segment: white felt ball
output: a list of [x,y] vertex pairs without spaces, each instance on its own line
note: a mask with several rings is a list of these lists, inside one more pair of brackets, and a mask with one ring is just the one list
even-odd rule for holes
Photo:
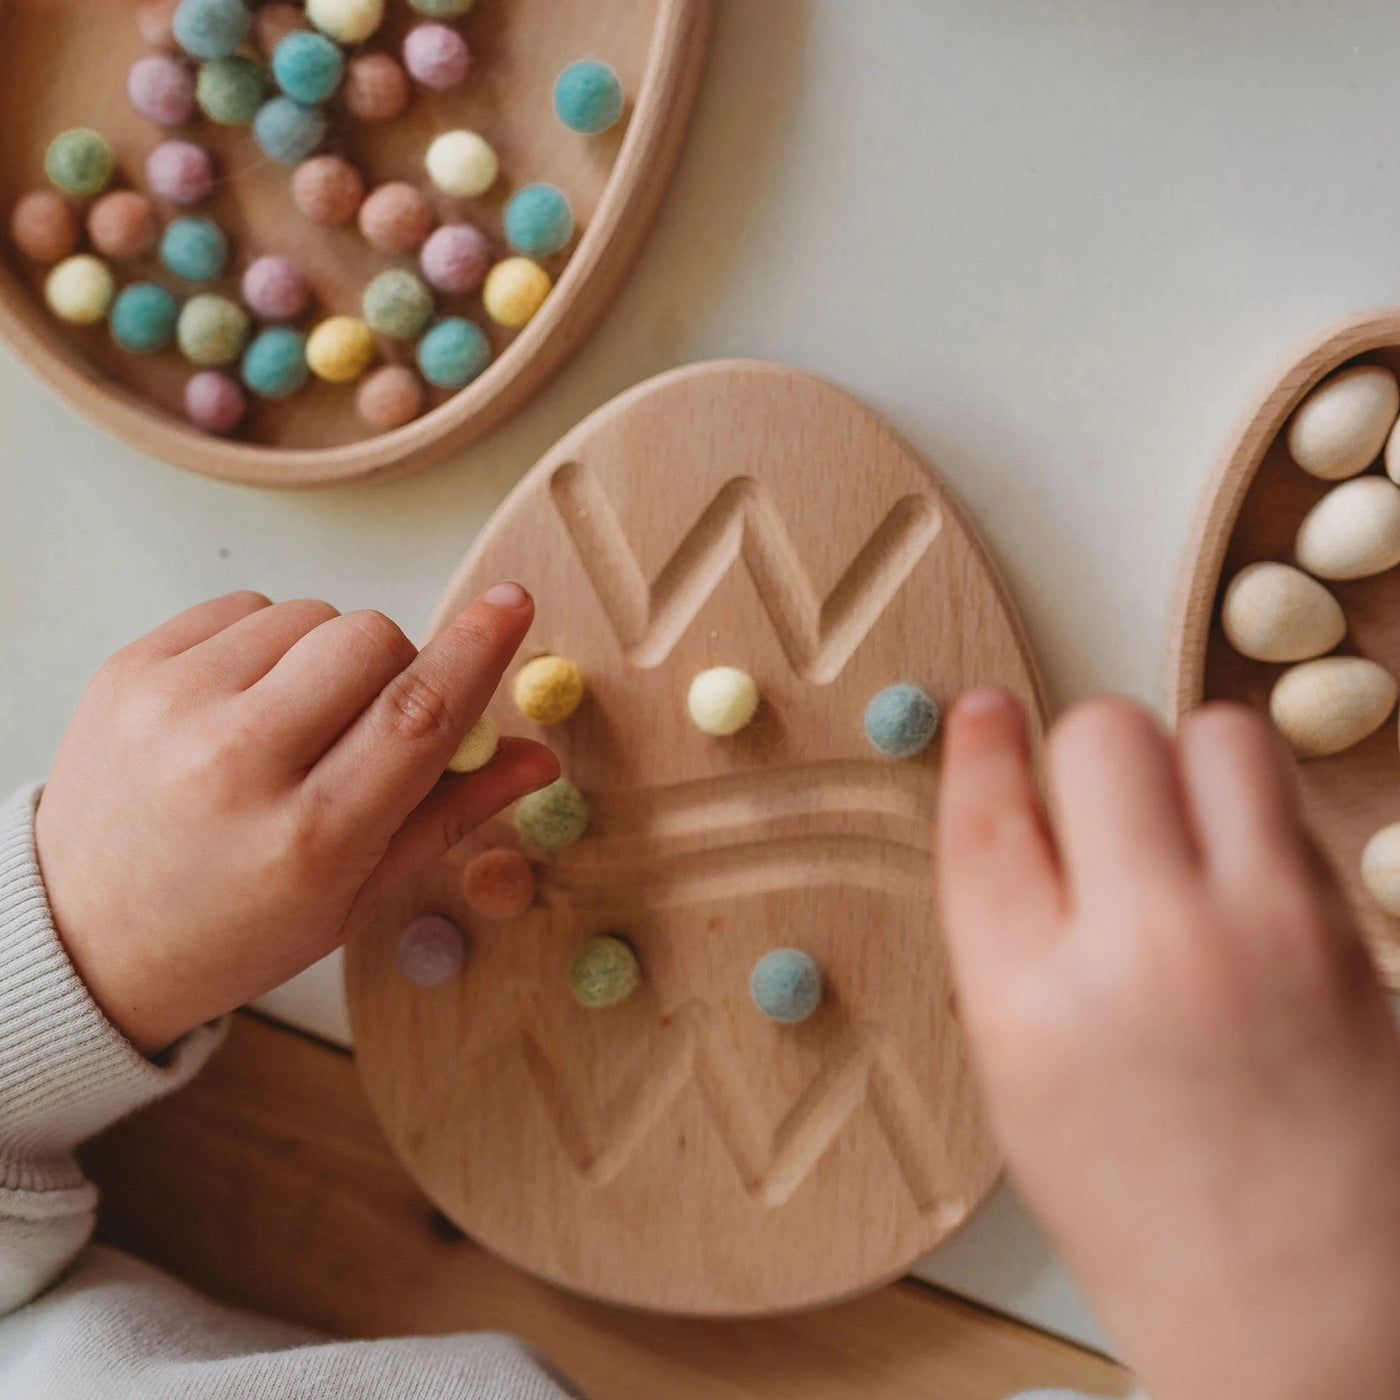
[[472,773],[484,767],[495,757],[499,742],[498,728],[488,715],[483,714],[462,740],[448,766],[448,771],[456,773]]
[[1394,823],[1379,830],[1369,840],[1363,851],[1361,859],[1361,872],[1364,886],[1380,906],[1389,914],[1400,916],[1400,823]]
[[1324,480],[1341,480],[1365,470],[1379,456],[1400,410],[1400,387],[1391,371],[1376,365],[1358,365],[1335,373],[1311,392],[1296,411],[1290,423],[1287,436],[1291,456],[1304,471]]
[[758,706],[759,694],[754,680],[745,672],[736,668],[721,666],[701,672],[693,680],[688,693],[688,708],[691,719],[702,732],[714,736],[730,736],[744,728],[753,718]]
[[499,175],[499,162],[494,150],[484,138],[471,130],[459,129],[443,133],[430,144],[425,159],[427,173],[434,184],[446,194],[459,198],[475,198],[487,193]]
[[380,26],[384,18],[385,0],[306,0],[306,15],[310,22],[325,35],[339,43],[347,45],[359,44],[371,36]]

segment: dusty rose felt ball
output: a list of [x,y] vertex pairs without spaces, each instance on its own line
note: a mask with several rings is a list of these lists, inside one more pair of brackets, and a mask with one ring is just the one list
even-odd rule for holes
[[255,315],[264,320],[274,321],[292,319],[305,310],[310,300],[310,286],[304,273],[294,262],[282,256],[267,255],[255,259],[246,270],[242,278],[241,289],[244,302]]
[[435,91],[447,91],[465,81],[470,65],[470,56],[466,41],[458,31],[446,25],[432,22],[416,25],[406,36],[403,45],[403,60],[409,75],[420,84]]
[[364,423],[374,431],[385,432],[401,427],[419,416],[425,404],[425,387],[417,374],[405,365],[386,365],[374,371],[363,379],[357,391],[356,400],[357,412]]
[[299,6],[287,3],[277,3],[263,6],[254,13],[254,37],[258,48],[265,57],[270,58],[278,43],[290,33],[308,28],[308,23],[303,9]]
[[420,257],[422,273],[431,286],[443,292],[462,294],[474,291],[481,286],[494,260],[491,245],[485,234],[473,225],[466,223],[456,223],[443,226],[434,231],[424,243]]
[[43,262],[58,262],[75,252],[80,236],[80,223],[74,207],[67,199],[53,191],[39,190],[26,195],[19,200],[12,214],[11,235],[15,244],[25,256]]
[[106,257],[116,260],[141,258],[155,249],[160,231],[159,221],[150,200],[138,192],[120,189],[104,195],[93,204],[88,215],[88,235],[95,250]]
[[181,126],[192,118],[196,108],[195,76],[189,65],[181,59],[169,54],[150,54],[138,59],[129,70],[126,88],[129,103],[136,112],[158,125],[169,128]]
[[531,864],[520,851],[506,847],[500,847],[485,851],[468,863],[463,872],[461,887],[463,899],[473,913],[488,921],[505,922],[520,917],[533,905],[535,897],[535,877]]
[[204,370],[193,375],[185,385],[184,400],[187,415],[195,425],[209,432],[221,434],[231,432],[243,418],[247,408],[247,399],[242,387],[230,374],[217,370]]
[[380,251],[400,253],[413,252],[421,246],[433,228],[434,216],[430,202],[420,190],[404,182],[390,182],[378,187],[366,198],[359,211],[359,227],[367,242]]
[[148,157],[146,165],[147,186],[156,197],[181,206],[197,204],[210,195],[214,181],[213,161],[207,149],[193,142],[181,140],[169,140],[155,147]]
[[331,154],[311,157],[297,166],[292,178],[292,191],[294,202],[305,217],[322,226],[333,227],[343,225],[353,220],[365,198],[365,183],[358,170],[343,158]]
[[383,122],[392,120],[402,113],[410,98],[410,85],[406,72],[392,56],[382,53],[367,53],[354,58],[348,63],[340,95],[346,110],[355,119],[366,122]]

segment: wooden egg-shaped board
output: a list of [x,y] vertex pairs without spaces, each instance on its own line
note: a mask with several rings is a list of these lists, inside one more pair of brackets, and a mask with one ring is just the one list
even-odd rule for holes
[[[477,380],[460,392],[433,391],[431,410],[404,428],[374,436],[354,412],[354,387],[313,382],[284,402],[258,401],[236,436],[225,440],[195,429],[183,416],[182,389],[192,370],[175,349],[145,357],[122,351],[104,325],[84,329],[55,321],[42,300],[47,268],[23,257],[8,238],[9,215],[20,195],[46,186],[42,158],[53,135],[79,125],[101,130],[115,148],[123,185],[145,190],[145,156],[172,134],[210,147],[223,178],[213,198],[192,210],[159,205],[163,220],[185,213],[208,214],[228,232],[234,252],[230,276],[211,288],[237,297],[240,271],[259,253],[284,253],[305,266],[315,290],[315,310],[300,322],[306,330],[323,315],[360,312],[362,290],[377,272],[417,261],[374,251],[354,228],[323,229],[303,218],[290,197],[290,168],[263,158],[248,129],[219,128],[201,117],[173,134],[133,112],[124,95],[129,65],[151,49],[137,31],[135,3],[65,4],[42,0],[0,0],[0,227],[0,330],[23,363],[99,426],[154,456],[210,476],[267,486],[306,486],[405,473],[458,449],[514,412],[580,344],[603,313],[640,245],[677,156],[703,64],[712,0],[481,0],[459,24],[471,47],[473,70],[465,86],[442,95],[417,87],[406,112],[390,124],[352,123],[332,101],[333,132],[324,149],[348,156],[373,184],[405,178],[432,196],[440,220],[477,222],[504,258],[501,211],[512,190],[533,182],[553,182],[570,197],[578,231],[568,249],[542,261],[558,281],[542,309],[522,332],[505,331],[486,318],[479,296],[438,296],[439,313],[466,315],[489,333],[495,360]],[[552,84],[565,65],[584,56],[605,59],[619,74],[628,103],[623,120],[606,134],[585,137],[564,127],[553,113]],[[458,200],[439,194],[426,178],[422,157],[434,135],[460,126],[485,134],[501,158],[502,176],[481,200]],[[363,48],[394,52],[417,15],[404,0],[390,0],[385,26]],[[119,282],[152,279],[189,294],[153,257],[116,266]],[[380,340],[383,358],[411,362],[413,347]]]
[[[1224,587],[1245,565],[1265,559],[1293,563],[1294,539],[1303,517],[1336,483],[1315,479],[1292,462],[1285,440],[1288,420],[1307,394],[1330,374],[1352,363],[1377,363],[1400,373],[1400,306],[1359,313],[1327,327],[1272,376],[1230,437],[1202,501],[1182,565],[1175,613],[1169,636],[1165,705],[1172,720],[1210,699],[1235,699],[1267,714],[1269,692],[1286,667],[1246,659],[1231,648],[1219,624]],[[1365,742],[1336,756],[1299,762],[1298,771],[1304,814],[1336,869],[1389,985],[1400,990],[1400,921],[1382,911],[1360,883],[1360,852],[1376,829],[1400,820],[1400,750],[1393,717]],[[1349,628],[1339,652],[1366,656],[1400,677],[1400,570],[1350,582],[1323,581],[1342,605]]]
[[[1018,693],[1041,725],[1040,690],[1020,626],[983,550],[941,484],[882,421],[837,387],[780,365],[716,361],[645,382],[591,416],[530,472],[474,545],[435,616],[434,631],[495,579],[518,578],[534,592],[538,617],[518,662],[548,651],[574,658],[587,678],[588,696],[572,720],[544,731],[521,718],[503,685],[490,710],[502,729],[548,741],[591,804],[590,828],[574,846],[552,855],[531,851],[541,891],[535,910],[507,926],[477,920],[460,897],[461,867],[482,848],[518,842],[508,816],[473,835],[348,947],[348,988],[359,1066],[390,1139],[429,1196],[483,1245],[554,1282],[600,1298],[668,1312],[741,1315],[812,1306],[889,1280],[966,1219],[993,1185],[999,1165],[954,1009],[935,907],[931,851],[939,746],[903,763],[879,757],[862,732],[866,702],[890,683],[916,681],[945,705],[967,687],[998,683]],[[816,1014],[796,1027],[768,1022],[749,998],[749,975],[760,956],[783,945],[805,949],[822,967],[827,992]],[[577,947],[603,931],[629,939],[644,969],[641,990],[611,1010],[585,1010],[573,1001],[566,972]],[[733,739],[708,738],[689,723],[685,695],[695,673],[720,663],[748,669],[763,694],[757,720]],[[394,968],[402,927],[425,912],[445,913],[467,932],[468,964],[459,979],[430,991],[411,985]]]

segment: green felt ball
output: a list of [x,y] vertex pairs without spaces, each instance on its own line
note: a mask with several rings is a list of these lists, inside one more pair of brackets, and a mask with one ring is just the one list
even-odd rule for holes
[[532,184],[521,189],[508,201],[503,214],[503,224],[507,242],[517,251],[530,257],[544,257],[559,251],[567,245],[573,233],[574,224],[572,212],[567,197],[557,187],[547,184]]
[[136,353],[152,353],[166,348],[173,341],[179,308],[174,296],[164,288],[152,283],[138,282],[127,287],[118,295],[110,313],[110,328],[114,341],[123,348]]
[[572,959],[569,970],[570,988],[579,1004],[590,1009],[603,1009],[617,1005],[631,995],[640,985],[641,973],[636,955],[625,941],[613,935],[603,935],[590,940]]
[[750,983],[751,996],[759,1010],[770,1019],[782,1024],[795,1024],[805,1020],[815,1012],[822,998],[822,976],[816,963],[807,953],[791,948],[780,948],[767,953],[754,967]]
[[588,823],[588,810],[584,796],[574,784],[563,777],[548,786],[524,797],[516,805],[514,819],[517,830],[523,839],[542,850],[558,850],[570,845],[582,835]]
[[402,269],[390,269],[376,276],[366,288],[363,298],[364,320],[376,334],[398,339],[413,339],[421,334],[432,318],[434,310],[433,296],[424,282],[414,274]]
[[172,221],[163,233],[159,249],[160,260],[169,271],[187,281],[207,281],[221,277],[226,270],[229,258],[229,245],[224,233],[212,220],[200,217],[186,217]]
[[247,36],[252,22],[251,15],[243,0],[180,0],[171,21],[172,33],[179,46],[192,57],[204,60],[219,59],[231,56]]
[[473,323],[462,318],[450,317],[437,322],[419,341],[417,356],[420,370],[428,381],[438,387],[453,389],[461,388],[473,380],[484,370],[490,359],[490,346],[485,334]]
[[615,71],[605,63],[591,59],[576,62],[565,68],[556,81],[553,97],[556,114],[564,125],[582,134],[598,134],[611,128],[621,117],[624,105],[623,88]]
[[330,98],[340,86],[345,73],[345,58],[340,47],[323,35],[308,30],[290,33],[278,43],[272,58],[272,71],[279,87],[286,96],[304,105],[313,106]]
[[288,327],[280,326],[263,330],[252,340],[244,354],[241,369],[243,382],[253,392],[265,398],[284,398],[294,393],[304,385],[309,375],[305,336]]
[[177,324],[177,340],[182,353],[193,363],[202,367],[215,367],[233,363],[240,355],[249,330],[248,317],[241,307],[224,297],[210,293],[200,293],[186,303],[179,316]]
[[245,126],[250,124],[266,98],[268,85],[266,70],[254,60],[239,56],[205,62],[199,70],[196,86],[196,100],[201,110],[213,121],[222,125]]
[[110,181],[114,166],[112,151],[106,140],[97,132],[89,129],[77,128],[60,133],[49,145],[45,158],[45,170],[50,180],[58,189],[73,195],[88,196],[99,193]]

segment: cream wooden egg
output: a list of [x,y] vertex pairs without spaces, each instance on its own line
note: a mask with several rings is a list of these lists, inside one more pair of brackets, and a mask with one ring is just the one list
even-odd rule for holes
[[1374,365],[1359,365],[1338,372],[1312,391],[1295,413],[1288,430],[1288,447],[1295,462],[1310,475],[1327,480],[1341,480],[1365,470],[1380,455],[1400,411],[1400,387],[1390,370]]
[[1372,836],[1363,850],[1361,861],[1362,880],[1368,892],[1389,915],[1400,916],[1400,821],[1380,829]]
[[1338,645],[1346,633],[1346,621],[1340,605],[1327,589],[1299,569],[1278,562],[1262,561],[1247,566],[1234,577],[1226,591],[1221,610],[1222,627],[1234,648],[1246,657],[1267,662],[1299,662],[1320,656]]
[[1339,753],[1360,743],[1382,725],[1396,705],[1397,689],[1393,676],[1375,663],[1360,657],[1329,657],[1296,665],[1283,674],[1275,685],[1270,698],[1270,716],[1291,747],[1302,757],[1319,757]]
[[1302,520],[1295,541],[1295,557],[1301,566],[1316,577],[1331,580],[1353,580],[1381,573],[1400,563],[1400,487],[1380,476],[1366,476],[1340,484],[1325,495]]

